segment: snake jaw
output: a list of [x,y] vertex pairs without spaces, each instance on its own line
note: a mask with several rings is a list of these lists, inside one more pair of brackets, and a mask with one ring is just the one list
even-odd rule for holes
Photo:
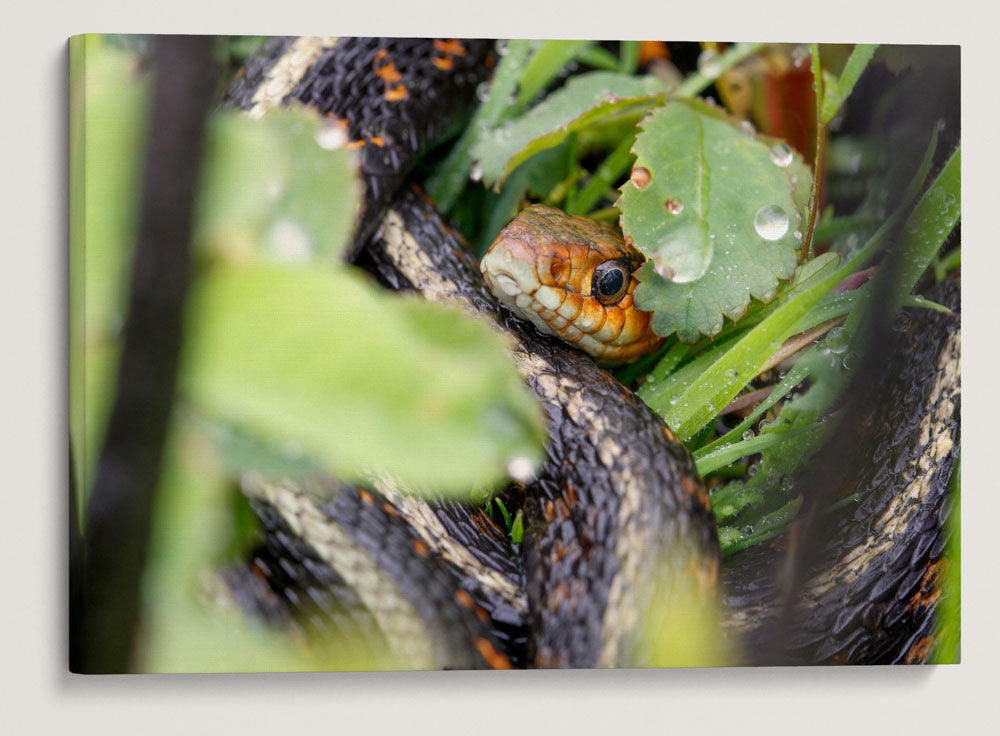
[[558,336],[558,334],[536,310],[529,308],[537,293],[544,288],[538,282],[538,278],[534,268],[534,255],[523,241],[498,239],[483,258],[481,262],[481,269],[488,285],[501,302],[517,315],[530,321],[545,334]]

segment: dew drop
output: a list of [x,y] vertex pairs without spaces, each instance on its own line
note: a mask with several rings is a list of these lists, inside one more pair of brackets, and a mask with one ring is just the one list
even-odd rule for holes
[[668,198],[665,203],[666,209],[673,215],[680,215],[684,208],[684,204],[681,200],[674,198]]
[[521,483],[530,483],[535,479],[534,466],[531,460],[527,456],[518,455],[509,459],[507,463],[507,474],[514,480]]
[[798,45],[793,48],[791,56],[793,65],[796,68],[803,68],[809,63],[810,55],[809,49],[803,45]]
[[769,241],[777,241],[788,232],[789,224],[789,217],[782,208],[776,205],[767,205],[759,209],[754,218],[754,227],[759,236]]
[[742,440],[747,441],[754,438],[754,431],[748,429],[748,430],[744,431],[742,435]]
[[308,261],[312,254],[312,243],[309,235],[300,223],[289,219],[281,219],[274,224],[269,233],[268,243],[271,256],[278,262],[289,263]]
[[639,166],[633,168],[630,175],[630,181],[638,188],[642,189],[650,183],[651,179],[651,173],[647,168]]
[[755,135],[756,131],[755,127],[751,121],[747,120],[744,120],[739,123],[739,129],[744,133],[751,136]]
[[265,189],[265,194],[268,200],[273,202],[279,199],[284,191],[284,183],[282,178],[275,176],[268,180]]
[[[706,272],[714,250],[714,245],[705,228],[701,223],[689,222],[679,219],[664,234],[661,240],[653,246],[657,249],[653,252],[654,270],[660,275],[677,283],[686,283],[701,278]],[[666,275],[665,270],[671,271],[671,275]]]
[[787,168],[793,162],[793,152],[790,146],[784,142],[780,142],[771,147],[770,157],[773,163],[782,168]]
[[835,354],[842,354],[848,348],[849,336],[846,329],[842,327],[836,327],[830,330],[826,338],[826,346],[829,351]]
[[477,162],[472,166],[469,176],[473,182],[478,182],[482,180],[483,174],[482,166]]
[[317,130],[315,134],[315,140],[318,145],[325,150],[336,150],[346,145],[349,139],[348,132],[345,125],[332,121]]
[[710,49],[705,49],[700,54],[697,61],[697,66],[700,73],[709,79],[715,79],[722,73],[722,66],[717,53]]
[[657,254],[653,259],[654,269],[655,272],[662,277],[669,280],[674,278],[675,272],[666,264],[666,259]]

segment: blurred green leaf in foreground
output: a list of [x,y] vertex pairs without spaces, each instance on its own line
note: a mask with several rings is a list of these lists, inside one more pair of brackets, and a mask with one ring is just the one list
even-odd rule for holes
[[[459,494],[504,484],[509,467],[536,467],[542,458],[543,417],[506,354],[506,341],[481,320],[452,309],[383,292],[368,279],[339,260],[358,206],[359,189],[350,152],[318,116],[306,110],[285,110],[253,122],[232,111],[215,112],[209,122],[195,225],[196,278],[188,301],[180,389],[158,501],[147,585],[148,667],[171,670],[261,668],[239,653],[246,642],[205,631],[215,648],[187,661],[168,631],[197,630],[199,577],[215,563],[235,532],[220,497],[235,472],[256,469],[253,453],[241,453],[239,469],[217,440],[227,427],[267,449],[260,459],[265,473],[281,453],[301,458],[300,466],[361,480],[369,472],[388,472],[415,490]],[[138,180],[144,148],[147,80],[134,55],[110,47],[101,36],[78,36],[71,41],[71,433],[81,505],[86,500],[114,389],[138,204]],[[300,662],[283,654],[266,669],[329,668],[314,660]]]

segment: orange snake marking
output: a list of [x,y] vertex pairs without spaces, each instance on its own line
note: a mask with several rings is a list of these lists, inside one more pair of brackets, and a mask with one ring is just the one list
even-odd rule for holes
[[[634,303],[633,292],[638,283],[634,273],[644,260],[642,254],[610,229],[584,218],[573,216],[543,205],[532,205],[524,210],[502,230],[483,258],[481,268],[492,291],[518,315],[532,322],[544,332],[555,335],[585,351],[602,364],[618,364],[631,361],[659,347],[664,341],[652,331],[650,313],[638,309]],[[610,261],[621,264],[629,282],[618,302],[603,303],[592,293],[595,269]]]

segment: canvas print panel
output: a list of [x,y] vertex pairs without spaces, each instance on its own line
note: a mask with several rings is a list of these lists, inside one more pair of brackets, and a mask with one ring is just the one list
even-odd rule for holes
[[960,197],[959,48],[929,46],[302,37],[89,36],[71,38],[71,479],[71,670],[78,672],[148,672],[639,667],[920,663],[959,661]]

